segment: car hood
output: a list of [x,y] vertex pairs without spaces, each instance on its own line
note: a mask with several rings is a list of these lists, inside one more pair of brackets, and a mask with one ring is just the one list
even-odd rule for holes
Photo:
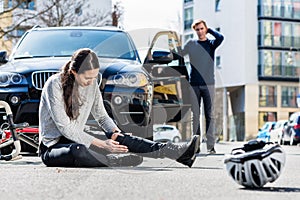
[[[6,64],[0,66],[0,72],[14,72],[22,74],[26,74],[33,71],[52,70],[60,70],[65,63],[71,58],[69,57],[48,57],[44,58],[29,58],[12,60],[12,61]],[[136,61],[132,61],[120,59],[115,59],[99,58],[100,66],[100,71],[104,79],[111,75],[128,71],[142,72],[143,70],[142,64]]]
[[102,78],[107,78],[112,75],[119,74],[117,73],[134,72],[144,72],[145,74],[144,68],[143,68],[141,63],[132,61],[120,60],[117,61],[119,62],[111,62],[111,60],[109,59],[100,59],[100,70],[102,74]]
[[47,58],[30,58],[13,60],[10,62],[4,65],[0,66],[1,73],[2,72],[16,72],[21,74],[25,74],[33,71],[50,70],[59,70],[63,65],[69,58],[53,58],[49,59],[49,57]]

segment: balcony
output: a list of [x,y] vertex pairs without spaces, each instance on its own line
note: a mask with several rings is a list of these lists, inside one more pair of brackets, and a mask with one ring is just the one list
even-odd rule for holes
[[258,8],[258,18],[283,18],[299,20],[300,18],[300,9],[296,1],[294,4],[297,5],[293,7],[292,4],[282,6],[270,5],[258,5],[257,10]]

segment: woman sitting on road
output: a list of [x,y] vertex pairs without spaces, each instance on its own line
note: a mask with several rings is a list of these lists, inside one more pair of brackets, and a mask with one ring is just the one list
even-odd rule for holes
[[[91,167],[114,166],[135,166],[141,164],[142,159],[141,155],[154,158],[169,158],[174,159],[178,162],[191,167],[195,159],[195,153],[199,147],[199,140],[198,136],[194,136],[190,142],[186,144],[160,143],[123,133],[120,130],[108,115],[104,107],[102,97],[96,80],[99,72],[99,61],[97,55],[91,50],[87,48],[83,48],[76,51],[70,60],[63,67],[62,72],[52,76],[48,79],[43,89],[39,108],[40,150],[40,155],[44,164],[48,166],[57,167]],[[105,132],[106,138],[101,139],[85,132],[84,127],[91,113],[99,125]],[[126,152],[138,153],[132,154]]]

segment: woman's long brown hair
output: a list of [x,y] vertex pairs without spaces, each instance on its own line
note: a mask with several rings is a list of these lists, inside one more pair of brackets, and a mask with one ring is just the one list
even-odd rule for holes
[[63,97],[65,105],[66,114],[68,115],[70,119],[76,119],[79,115],[79,107],[82,105],[78,89],[78,86],[75,80],[75,77],[73,73],[81,74],[86,71],[96,69],[100,67],[97,55],[90,49],[86,48],[82,48],[77,50],[73,55],[70,61],[65,64],[62,69],[61,79],[63,92]]

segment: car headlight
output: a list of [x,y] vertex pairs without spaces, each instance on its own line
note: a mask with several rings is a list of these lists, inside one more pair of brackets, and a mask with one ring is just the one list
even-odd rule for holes
[[145,74],[136,72],[134,73],[127,73],[119,74],[112,76],[109,77],[106,83],[107,84],[115,85],[119,86],[140,87],[144,86],[148,84],[148,80]]
[[0,73],[0,87],[5,87],[11,85],[19,84],[22,83],[23,79],[22,75],[21,75],[17,73],[1,72]]

